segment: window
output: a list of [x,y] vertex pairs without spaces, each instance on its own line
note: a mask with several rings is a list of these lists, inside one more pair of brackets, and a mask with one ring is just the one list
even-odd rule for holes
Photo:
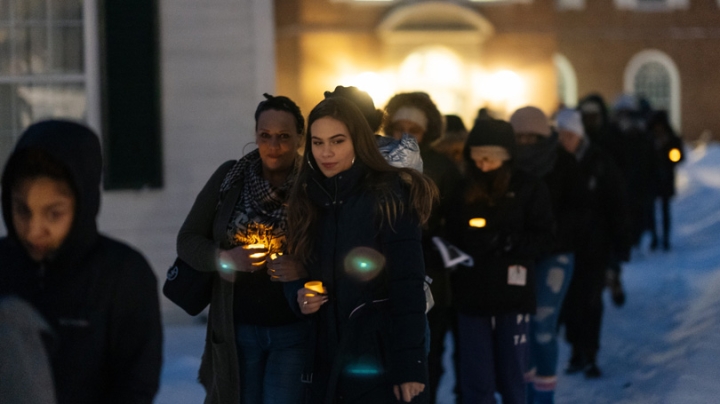
[[556,70],[558,100],[566,106],[571,108],[576,106],[578,100],[577,91],[577,78],[573,67],[569,60],[564,55],[558,54],[553,55],[553,60]]
[[585,8],[586,0],[556,0],[556,8],[559,10],[581,10]]
[[83,121],[101,133],[105,163],[104,187],[108,189],[123,189],[162,186],[162,178],[157,27],[157,0],[102,1],[98,0],[0,0],[0,168],[4,164],[22,130],[30,124],[46,118],[62,118]]
[[661,109],[666,110],[675,129],[679,129],[681,124],[680,107],[681,86],[679,73],[675,64],[667,54],[657,50],[645,50],[635,55],[629,63],[625,71],[624,84],[625,92],[644,97],[649,101],[653,109]]
[[689,8],[689,0],[614,0],[615,4],[618,9],[625,9],[643,11],[668,11],[678,9],[685,9]]
[[56,117],[84,120],[88,118],[86,77],[84,64],[85,60],[83,0],[0,0],[0,166],[3,166],[19,135],[26,126],[43,118]]

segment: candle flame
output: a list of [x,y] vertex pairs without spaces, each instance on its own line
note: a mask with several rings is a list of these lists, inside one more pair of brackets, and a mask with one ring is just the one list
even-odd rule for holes
[[257,244],[249,244],[242,247],[245,249],[265,249],[265,244],[259,243],[255,243]]
[[670,150],[669,154],[669,158],[671,162],[676,163],[680,161],[682,157],[682,154],[679,149],[675,148],[674,148]]
[[486,226],[486,219],[482,218],[473,218],[469,220],[469,225],[472,227],[478,228],[482,228]]

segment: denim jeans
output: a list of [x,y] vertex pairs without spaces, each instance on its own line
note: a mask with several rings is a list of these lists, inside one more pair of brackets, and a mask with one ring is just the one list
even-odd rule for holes
[[524,377],[524,372],[527,366],[528,351],[527,334],[530,314],[515,313],[495,316],[471,316],[463,314],[458,315],[460,362],[460,383],[463,402],[477,404],[496,404],[495,391],[501,395],[503,404],[525,404],[526,396]]
[[559,316],[566,293],[572,277],[575,259],[572,253],[547,256],[538,261],[535,269],[537,282],[536,284],[537,310],[530,325],[530,367],[535,368],[537,376],[544,377],[555,376],[558,359],[558,349],[557,330]]
[[305,349],[309,323],[305,321],[282,326],[270,327],[242,324],[237,326],[236,333],[241,389],[241,404],[300,404],[303,400],[304,384],[300,381],[305,359]]

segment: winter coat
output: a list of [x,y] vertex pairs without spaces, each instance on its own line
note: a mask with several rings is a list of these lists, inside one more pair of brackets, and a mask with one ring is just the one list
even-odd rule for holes
[[422,254],[420,225],[408,207],[408,198],[399,178],[395,173],[390,179],[395,193],[406,207],[393,223],[380,223],[376,210],[377,200],[367,183],[368,171],[359,161],[351,169],[327,179],[318,172],[308,182],[306,187],[309,198],[319,209],[319,216],[314,224],[313,250],[307,268],[310,279],[323,281],[330,299],[313,315],[317,328],[310,344],[315,353],[310,403],[331,403],[337,398],[348,402],[367,403],[396,403],[391,386],[409,382],[427,383],[427,369],[425,349],[425,298],[423,290],[424,270]]
[[518,145],[516,151],[517,155],[515,166],[520,169],[540,177],[547,186],[550,196],[551,204],[556,223],[556,241],[550,253],[557,254],[572,252],[575,248],[575,241],[578,234],[581,206],[581,194],[577,186],[579,179],[579,168],[575,157],[558,144],[557,135],[553,135],[549,138],[543,138],[540,143],[528,145]]
[[[682,140],[672,132],[668,132],[666,141],[655,139],[655,170],[654,195],[663,198],[669,198],[675,195],[675,166],[684,159],[684,152]],[[674,148],[680,151],[680,159],[676,161],[672,161],[669,155]]]
[[421,152],[425,174],[433,180],[439,189],[440,199],[439,203],[434,206],[431,216],[423,230],[422,242],[426,272],[432,279],[431,288],[436,306],[449,306],[451,301],[450,294],[450,283],[449,279],[450,269],[445,268],[440,254],[432,241],[433,236],[445,237],[445,229],[444,206],[448,203],[448,199],[460,180],[461,176],[457,167],[449,158],[429,147],[422,147]]
[[[97,232],[96,219],[100,202],[101,153],[98,138],[85,127],[69,122],[48,121],[31,126],[19,141],[3,175],[2,186],[2,208],[8,236],[0,240],[0,295],[15,294],[29,302],[41,313],[56,335],[50,350],[51,362],[58,403],[76,404],[89,403],[151,403],[159,387],[162,335],[156,277],[148,264],[139,252],[124,244],[101,235]],[[12,220],[10,193],[10,169],[15,153],[28,148],[42,149],[63,164],[71,175],[76,196],[75,218],[70,231],[52,259],[40,263],[33,261],[19,242]]]
[[[579,228],[579,235],[576,240],[576,254],[588,257],[585,261],[606,262],[612,257],[625,261],[629,260],[629,252],[631,244],[630,223],[630,213],[626,191],[626,187],[622,174],[611,158],[592,144],[584,144],[579,163],[579,173],[577,189],[581,191],[581,202],[582,210]],[[582,276],[581,271],[576,271],[575,276]]]
[[177,242],[177,255],[196,270],[214,273],[205,346],[199,371],[199,380],[206,390],[205,403],[240,403],[240,380],[235,331],[236,327],[238,300],[245,296],[238,296],[250,286],[263,291],[261,298],[266,299],[259,304],[269,311],[257,315],[270,317],[267,321],[287,323],[300,321],[291,310],[285,298],[282,283],[270,282],[265,271],[257,271],[253,273],[235,272],[235,283],[222,278],[218,274],[217,261],[218,249],[229,249],[233,247],[228,240],[227,232],[228,224],[243,190],[243,181],[238,181],[225,193],[219,206],[220,188],[226,175],[237,161],[232,160],[224,163],[216,170],[198,195],[179,232]]
[[[458,266],[453,281],[453,299],[459,312],[469,315],[491,316],[517,312],[534,314],[536,307],[534,262],[541,254],[549,252],[554,242],[553,226],[554,220],[547,187],[537,177],[516,169],[512,174],[507,193],[493,207],[483,202],[466,203],[465,192],[471,184],[467,178],[453,194],[447,216],[448,241],[473,257],[474,267]],[[472,218],[484,218],[486,224],[483,228],[474,227],[469,224]]]

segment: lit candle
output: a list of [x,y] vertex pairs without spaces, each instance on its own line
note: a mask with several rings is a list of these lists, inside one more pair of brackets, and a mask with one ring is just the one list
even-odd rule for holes
[[[311,281],[304,284],[305,288],[308,289],[312,290],[318,293],[319,294],[326,294],[326,291],[321,281]],[[309,293],[308,296],[310,296]]]
[[670,150],[669,154],[669,158],[671,162],[676,163],[680,161],[682,157],[682,154],[679,149],[675,148],[674,148]]
[[469,220],[469,224],[471,227],[482,228],[486,226],[486,219],[482,218],[473,218]]
[[251,244],[243,246],[243,249],[265,249],[265,244],[259,243],[257,244]]

